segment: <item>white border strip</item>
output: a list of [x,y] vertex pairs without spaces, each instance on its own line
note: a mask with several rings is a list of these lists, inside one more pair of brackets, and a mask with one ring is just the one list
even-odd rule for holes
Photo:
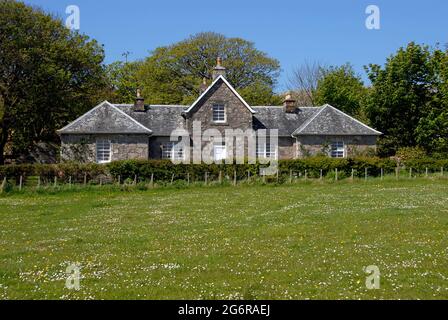
[[247,103],[238,93],[228,81],[221,74],[207,89],[185,112],[188,113],[199,103],[202,99],[221,78],[223,81],[231,90],[237,97],[246,107],[251,113],[255,114],[257,112],[251,108]]

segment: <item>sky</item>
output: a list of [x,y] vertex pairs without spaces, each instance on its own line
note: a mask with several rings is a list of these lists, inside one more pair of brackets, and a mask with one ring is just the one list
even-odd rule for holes
[[[253,42],[257,48],[280,61],[282,72],[278,82],[277,91],[284,90],[293,69],[307,61],[312,62],[316,61],[326,65],[340,65],[348,62],[352,64],[359,75],[367,82],[363,66],[371,63],[384,64],[386,58],[411,41],[427,44],[433,46],[438,43],[443,46],[448,43],[448,0],[314,0],[302,1],[273,0],[269,1],[259,0],[185,0],[181,1],[121,0],[26,0],[25,3],[35,5],[58,16],[65,21],[69,15],[65,13],[68,5],[77,5],[80,13],[80,31],[97,40],[104,45],[106,56],[106,63],[124,59],[123,52],[130,52],[129,60],[135,60],[147,57],[153,49],[180,41],[198,32],[209,31],[221,33],[229,37],[240,37]],[[366,8],[370,5],[375,5],[380,9],[379,29],[370,30],[366,26],[366,19],[371,15],[366,13]]]

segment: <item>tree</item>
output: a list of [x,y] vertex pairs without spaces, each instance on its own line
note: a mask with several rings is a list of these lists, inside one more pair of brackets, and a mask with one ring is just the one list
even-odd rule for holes
[[138,86],[137,72],[141,66],[141,62],[125,62],[117,61],[107,66],[106,71],[113,93],[112,100],[122,103],[133,103],[135,99],[136,93]]
[[411,147],[417,145],[417,139],[416,130],[422,117],[429,113],[433,96],[434,80],[434,67],[431,62],[434,52],[428,47],[411,43],[405,48],[400,48],[396,54],[388,58],[384,67],[372,64],[365,68],[372,83],[372,90],[367,103],[367,114],[372,125],[386,135],[381,139],[380,147],[381,155],[393,155],[401,147]]
[[430,153],[444,155],[448,154],[448,53],[440,50],[435,50],[432,56],[430,65],[432,69],[433,79],[431,86],[429,89],[432,97],[429,103],[428,111],[420,120],[416,130],[416,139],[419,145],[424,147]]
[[353,116],[363,119],[363,104],[367,95],[367,91],[360,77],[355,74],[355,72],[350,64],[346,64],[339,67],[331,67],[323,73],[322,78],[318,80],[317,87],[314,94],[316,103],[322,105],[327,103]]
[[289,89],[294,92],[294,96],[297,100],[297,104],[299,107],[312,106],[316,106],[315,94],[319,80],[322,78],[326,69],[321,63],[317,62],[309,62],[307,61],[300,66],[295,68],[292,73],[288,80]]
[[4,163],[4,152],[7,142],[15,153],[24,154],[35,143],[41,141],[57,141],[56,129],[61,127],[90,108],[105,91],[105,78],[102,63],[104,56],[102,47],[88,37],[68,30],[61,21],[40,10],[15,1],[4,0],[0,1],[0,95],[2,103],[2,109],[0,113],[0,164]]
[[[256,49],[253,43],[240,38],[228,38],[220,34],[208,32],[194,35],[188,39],[169,46],[157,48],[143,63],[136,75],[142,88],[142,93],[146,100],[152,103],[179,104],[187,104],[192,102],[198,97],[201,82],[205,77],[210,84],[212,77],[212,71],[216,64],[217,57],[221,57],[227,70],[227,78],[237,91],[241,91],[243,98],[247,98],[247,102],[251,104],[269,104],[274,97],[273,90],[279,75],[280,66],[278,61],[269,57],[264,53]],[[252,91],[248,94],[244,89],[250,87],[262,90],[262,94],[258,95]]]

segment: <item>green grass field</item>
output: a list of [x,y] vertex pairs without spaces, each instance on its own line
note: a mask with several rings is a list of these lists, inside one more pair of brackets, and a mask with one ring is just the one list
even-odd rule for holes
[[[436,179],[413,179],[415,180],[324,183],[313,182],[279,186],[193,187],[185,189],[165,188],[144,191],[118,192],[105,187],[51,194],[13,194],[0,196],[0,299],[290,299],[448,299],[448,180]],[[80,291],[65,289],[67,265],[78,262],[81,269]],[[369,291],[365,285],[367,275],[363,269],[371,265],[379,266],[381,274],[381,289]]]

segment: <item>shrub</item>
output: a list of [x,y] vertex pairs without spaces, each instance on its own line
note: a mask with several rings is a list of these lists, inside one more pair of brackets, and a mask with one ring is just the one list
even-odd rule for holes
[[[137,176],[137,182],[147,184],[152,177],[158,184],[178,186],[188,179],[192,183],[199,181],[204,181],[207,175],[209,181],[217,181],[221,172],[223,183],[226,179],[233,182],[235,172],[238,180],[245,180],[249,176],[259,176],[260,169],[264,166],[258,163],[254,164],[182,164],[176,165],[169,161],[163,160],[127,160],[110,163],[106,165],[92,164],[66,163],[50,165],[34,164],[0,166],[0,178],[14,179],[18,182],[21,175],[25,182],[28,176],[41,176],[42,182],[52,183],[55,177],[61,182],[68,182],[70,176],[72,182],[82,183],[85,176],[89,183],[98,184],[100,180],[105,183],[111,179],[132,184]],[[288,182],[291,171],[296,175],[304,176],[306,171],[309,178],[319,178],[322,171],[322,176],[332,176],[337,168],[340,179],[351,176],[352,168],[356,176],[363,177],[367,168],[369,176],[379,176],[382,168],[385,174],[394,172],[398,162],[391,159],[382,159],[373,157],[363,157],[343,159],[334,159],[327,157],[312,157],[303,159],[279,161],[279,182]],[[418,159],[414,158],[404,161],[400,165],[420,171],[424,171],[427,167],[430,171],[439,171],[441,167],[448,168],[448,160],[425,158]],[[267,177],[266,181],[277,181],[277,177]]]
[[425,158],[427,157],[427,154],[425,150],[421,147],[404,147],[397,150],[396,154],[396,158],[400,159],[398,160],[404,162],[409,160],[413,160]]

